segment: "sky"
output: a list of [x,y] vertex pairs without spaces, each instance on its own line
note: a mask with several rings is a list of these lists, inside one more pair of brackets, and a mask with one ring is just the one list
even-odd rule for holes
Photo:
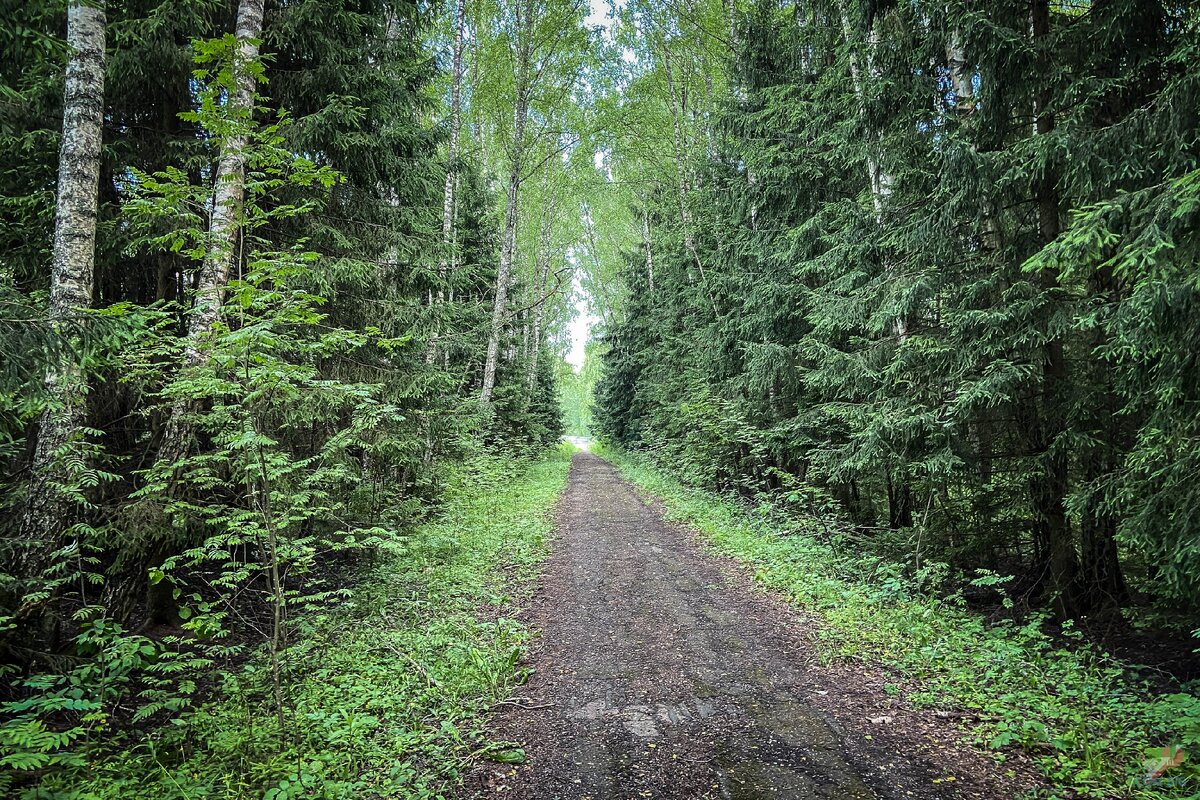
[[608,0],[589,0],[589,14],[584,22],[589,26],[594,26],[598,25],[607,28],[611,27],[611,21],[608,17]]
[[569,258],[573,268],[572,297],[574,303],[575,313],[569,325],[569,331],[571,346],[566,358],[576,373],[580,372],[584,361],[586,345],[590,337],[591,327],[598,319],[589,312],[587,295],[583,289],[580,276],[581,267],[574,253],[570,253]]

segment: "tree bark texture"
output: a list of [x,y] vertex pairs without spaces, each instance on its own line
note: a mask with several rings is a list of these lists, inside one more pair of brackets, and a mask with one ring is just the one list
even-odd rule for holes
[[[93,297],[95,252],[104,105],[106,13],[102,0],[86,3],[74,0],[67,9],[67,42],[71,51],[66,68],[62,136],[60,148],[50,291],[50,323],[68,343],[67,353],[77,352],[78,332]],[[87,381],[81,367],[70,355],[47,369],[45,385],[50,404],[41,417],[31,472],[32,479],[22,533],[27,547],[22,572],[31,576],[42,572],[63,530],[72,523],[73,504],[56,485],[70,480],[72,469],[67,465],[81,463],[67,455],[68,447],[79,440],[86,418]]]
[[[1070,378],[1062,337],[1048,340],[1043,351],[1042,387],[1043,395],[1039,441],[1035,442],[1040,463],[1031,481],[1031,498],[1035,519],[1035,528],[1047,561],[1048,588],[1056,611],[1063,617],[1075,616],[1078,612],[1077,581],[1079,571],[1074,539],[1065,508],[1069,486],[1068,463],[1065,452],[1055,444],[1066,427],[1067,388]],[[1036,187],[1038,238],[1043,246],[1054,240],[1059,234],[1059,199],[1056,184],[1057,176],[1048,168]],[[1043,52],[1042,63],[1049,59],[1048,38],[1050,34],[1049,0],[1034,0],[1031,15],[1032,44]],[[1048,86],[1044,80],[1034,99],[1035,136],[1051,135],[1056,125]],[[1051,270],[1041,272],[1043,291],[1054,292],[1059,288],[1058,274]]]
[[[203,341],[213,330],[220,315],[223,298],[241,232],[241,215],[245,189],[244,171],[250,139],[247,124],[222,143],[214,183],[213,209],[209,229],[209,243],[197,279],[191,314],[188,319],[183,368],[195,367],[204,361]],[[237,46],[233,65],[235,90],[229,100],[231,117],[249,122],[253,114],[256,83],[256,75],[248,66],[258,61],[265,0],[240,0],[235,27]],[[188,400],[179,400],[173,405],[158,456],[159,463],[175,463],[185,456],[190,448],[193,431],[188,418],[192,405]]]
[[509,286],[511,282],[519,211],[519,198],[531,88],[530,83],[530,63],[532,55],[532,4],[521,0],[515,5],[518,32],[513,134],[510,149],[510,169],[506,196],[505,223],[501,247],[500,262],[496,280],[493,310],[481,390],[481,402],[486,406],[492,402],[501,340],[507,308]]
[[[446,294],[446,282],[455,270],[454,239],[454,228],[458,174],[459,145],[462,125],[461,100],[463,76],[464,27],[465,23],[465,0],[455,0],[455,32],[452,58],[450,131],[447,147],[447,170],[444,183],[442,218],[442,237],[443,253],[439,262],[436,304],[440,306],[444,302]],[[426,349],[426,362],[431,364],[437,360],[439,323]]]

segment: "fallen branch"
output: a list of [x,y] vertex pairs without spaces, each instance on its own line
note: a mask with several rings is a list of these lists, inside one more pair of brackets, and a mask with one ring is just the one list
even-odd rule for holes
[[554,707],[554,703],[528,703],[522,702],[517,698],[507,698],[497,702],[492,706],[492,710],[504,705],[510,705],[523,710],[532,710],[545,709]]

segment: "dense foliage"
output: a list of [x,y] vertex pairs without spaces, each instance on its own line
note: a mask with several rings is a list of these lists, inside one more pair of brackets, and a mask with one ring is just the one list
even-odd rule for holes
[[915,574],[858,546],[850,531],[831,536],[823,521],[810,515],[800,517],[768,504],[754,508],[680,483],[638,455],[607,452],[628,478],[664,501],[670,517],[695,526],[714,550],[753,570],[755,582],[779,594],[817,619],[815,632],[824,657],[885,665],[894,681],[884,685],[884,692],[965,720],[964,736],[1003,763],[1021,749],[1040,766],[1048,784],[1038,797],[1192,798],[1200,767],[1185,760],[1165,775],[1146,775],[1164,751],[1189,753],[1200,745],[1200,700],[1193,694],[1161,690],[1160,676],[1147,672],[1135,678],[1128,666],[1070,624],[1048,633],[1044,612],[1019,621],[1007,617],[990,623],[966,605],[965,593],[1002,585],[1007,578],[987,571],[949,593],[936,591],[944,582],[944,565],[933,562]]
[[[0,352],[0,663],[6,686],[0,723],[0,794],[43,781],[71,788],[55,771],[77,769],[134,726],[152,730],[172,721],[179,736],[146,740],[156,759],[185,763],[195,752],[238,750],[204,777],[231,789],[237,761],[279,747],[260,772],[237,777],[260,789],[280,777],[281,754],[295,748],[293,714],[313,698],[293,680],[329,638],[313,616],[351,596],[359,565],[383,552],[405,576],[425,563],[421,548],[406,549],[407,531],[435,508],[456,465],[484,453],[529,454],[557,441],[563,427],[555,384],[572,281],[563,268],[574,228],[562,148],[533,128],[499,156],[485,145],[506,135],[513,113],[513,25],[511,8],[383,0],[221,1],[104,2],[7,4],[0,30]],[[589,38],[572,4],[550,5],[537,13],[576,30],[542,88],[570,81]],[[204,700],[218,690],[248,707],[260,739],[189,710]],[[508,198],[492,182],[511,167],[545,193],[562,184],[560,217],[541,218],[530,190]],[[511,212],[522,251],[507,274],[499,270],[504,214]],[[494,394],[480,398],[488,340],[498,341]],[[490,556],[510,545],[488,533]],[[532,116],[547,111],[546,98],[528,102]],[[337,734],[367,736],[360,720]]]
[[[299,619],[296,642],[284,656],[288,712],[281,729],[270,700],[270,667],[263,657],[216,674],[218,696],[180,714],[179,722],[153,731],[125,731],[110,757],[47,777],[43,793],[75,791],[84,796],[116,799],[178,797],[354,798],[366,796],[441,797],[455,784],[469,757],[484,749],[498,759],[506,756],[503,743],[489,743],[482,729],[485,709],[523,677],[517,662],[530,633],[511,617],[518,599],[530,589],[551,528],[551,512],[565,481],[570,454],[555,450],[533,463],[511,457],[481,456],[448,468],[438,518],[414,528],[363,569],[352,601]],[[495,610],[494,618],[478,618],[481,604]]]
[[[801,502],[817,513],[840,513],[913,568],[933,559],[967,571],[981,567],[1019,576],[1013,593],[1065,616],[1112,620],[1138,596],[1153,598],[1176,623],[1195,627],[1199,575],[1192,459],[1196,406],[1195,258],[1200,20],[1187,4],[1125,2],[871,3],[806,1],[749,3],[735,12],[733,32],[715,47],[710,22],[683,17],[665,43],[712,63],[724,54],[729,90],[705,103],[692,76],[690,110],[676,99],[687,76],[662,59],[643,67],[633,81],[685,125],[680,184],[658,183],[633,214],[646,219],[644,246],[627,255],[621,315],[607,330],[611,349],[598,393],[600,427],[617,443],[650,449],[697,484]],[[617,181],[642,173],[645,158],[614,164]],[[664,133],[658,151],[676,148]]]
[[[1142,750],[1195,742],[1195,631],[1200,622],[1194,467],[1197,237],[1200,142],[1200,17],[1190,4],[1147,2],[913,2],[817,0],[674,4],[629,0],[613,36],[639,52],[621,71],[605,159],[609,181],[625,202],[604,219],[624,232],[620,255],[592,271],[606,347],[592,430],[696,486],[742,497],[773,520],[752,530],[713,499],[680,501],[721,550],[751,563],[762,581],[819,614],[833,654],[884,663],[918,681],[920,699],[960,708],[985,746],[1024,746],[1038,755],[1055,792],[1086,796],[1192,796],[1191,775],[1166,783],[1144,777]],[[638,467],[632,472],[671,500],[678,490]],[[1146,644],[1172,640],[1170,655]]]

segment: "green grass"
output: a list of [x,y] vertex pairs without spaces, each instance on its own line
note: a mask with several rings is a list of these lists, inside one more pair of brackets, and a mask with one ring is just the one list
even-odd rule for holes
[[[1023,748],[1039,764],[1050,788],[1043,797],[1183,798],[1200,796],[1200,698],[1186,692],[1155,696],[1129,665],[1121,664],[1068,629],[1063,640],[1046,636],[1042,619],[990,625],[963,607],[960,597],[938,597],[896,565],[851,550],[817,523],[766,507],[757,508],[682,485],[640,456],[601,449],[598,454],[612,461],[637,487],[665,501],[669,517],[697,528],[714,551],[732,557],[753,573],[756,582],[816,616],[821,652],[826,659],[854,659],[885,666],[902,676],[901,683],[922,687],[909,695],[914,703],[967,712],[974,720],[962,734],[1003,761],[1013,749]],[[1166,746],[1182,746],[1191,759],[1148,782],[1145,760]]]
[[522,678],[518,662],[530,633],[509,617],[535,577],[551,527],[549,514],[565,484],[571,452],[564,447],[533,463],[493,457],[473,460],[454,474],[439,518],[418,528],[367,572],[349,602],[336,609],[311,612],[295,620],[286,662],[286,712],[282,731],[271,706],[266,658],[254,657],[242,668],[222,676],[216,693],[206,704],[163,727],[113,742],[85,769],[49,776],[30,798],[282,798],[443,797],[472,758],[504,745],[487,743],[481,714]]

